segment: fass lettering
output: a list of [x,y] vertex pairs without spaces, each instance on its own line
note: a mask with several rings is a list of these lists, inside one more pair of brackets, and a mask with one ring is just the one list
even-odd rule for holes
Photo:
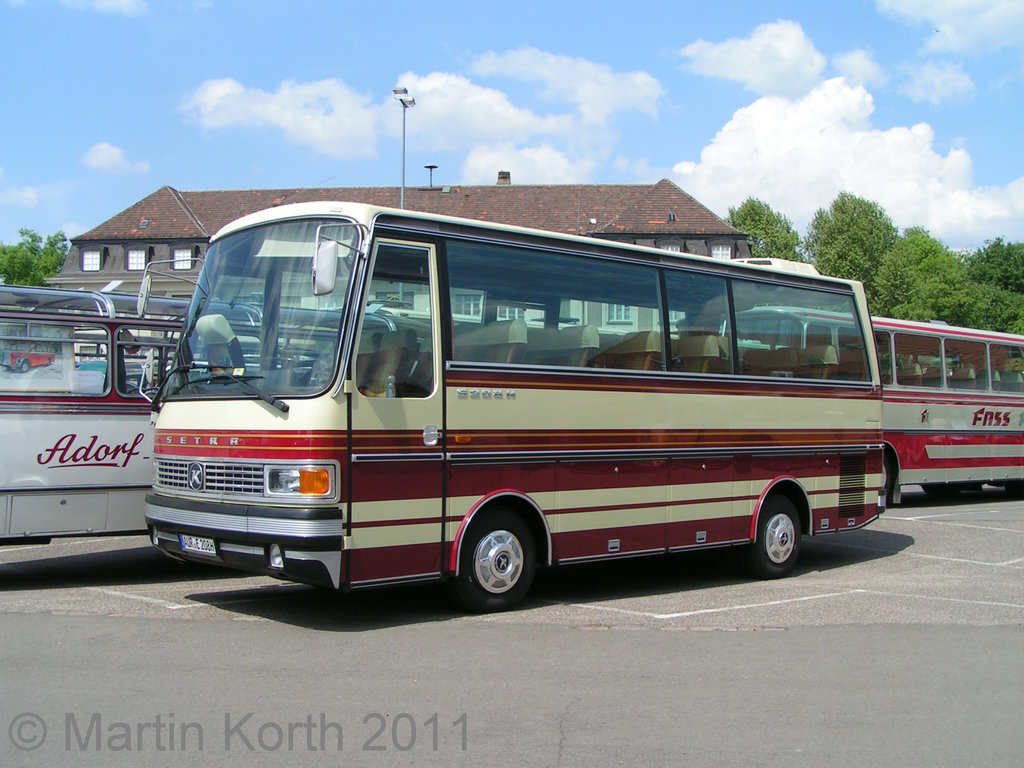
[[99,442],[99,435],[93,435],[80,442],[77,434],[71,433],[60,437],[53,445],[37,455],[37,461],[41,466],[60,467],[126,467],[132,458],[139,455],[139,447],[145,439],[145,433],[138,433],[132,442],[127,442],[110,445]]
[[981,408],[974,412],[972,425],[986,427],[990,426],[999,427],[1006,427],[1010,426],[1011,411],[991,411],[985,408]]

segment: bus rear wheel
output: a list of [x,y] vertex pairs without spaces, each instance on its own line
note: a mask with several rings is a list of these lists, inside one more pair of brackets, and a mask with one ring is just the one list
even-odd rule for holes
[[801,528],[800,519],[795,506],[791,500],[781,495],[773,495],[767,499],[759,514],[755,539],[747,547],[746,567],[750,574],[760,579],[773,579],[782,577],[791,572],[797,560],[800,547]]
[[470,524],[460,548],[459,572],[449,584],[451,593],[457,604],[466,610],[477,613],[495,612],[509,609],[519,603],[529,590],[536,568],[535,544],[529,528],[520,516],[506,509],[495,509],[486,512]]

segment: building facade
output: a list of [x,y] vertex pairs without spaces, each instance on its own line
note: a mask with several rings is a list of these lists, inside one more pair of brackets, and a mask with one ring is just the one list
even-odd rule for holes
[[[606,239],[727,259],[751,256],[745,233],[726,223],[676,185],[665,179],[651,185],[512,185],[509,173],[500,171],[496,185],[405,187],[405,208],[416,210]],[[146,267],[154,264],[153,294],[170,296],[189,296],[211,236],[230,221],[255,211],[287,203],[334,200],[399,207],[401,194],[399,187],[351,187],[209,191],[186,192],[165,186],[100,225],[72,239],[69,254],[60,273],[48,282],[55,286],[98,290],[108,286],[121,291],[136,292]]]

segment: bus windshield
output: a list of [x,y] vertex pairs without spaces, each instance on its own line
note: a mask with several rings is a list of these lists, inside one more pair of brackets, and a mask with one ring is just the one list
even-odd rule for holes
[[[360,230],[354,223],[328,219],[281,222],[242,230],[215,241],[209,248],[190,309],[175,371],[163,395],[166,399],[254,395],[299,396],[323,391],[333,381],[352,264],[360,243]],[[312,275],[317,250],[336,260],[333,288],[314,290]]]

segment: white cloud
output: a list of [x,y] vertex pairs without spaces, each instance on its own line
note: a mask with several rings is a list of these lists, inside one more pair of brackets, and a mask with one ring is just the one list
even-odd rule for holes
[[926,102],[936,105],[948,102],[966,102],[974,95],[974,83],[958,63],[926,61],[919,65],[909,66],[904,69],[908,79],[906,83],[900,87],[900,92],[917,102]]
[[493,145],[477,145],[470,150],[463,165],[463,182],[469,184],[494,184],[498,170],[509,170],[514,184],[560,184],[577,182],[582,178],[588,178],[593,170],[593,162],[589,160],[574,162],[564,153],[546,144],[540,146],[519,148],[510,143]]
[[659,103],[665,92],[658,80],[645,72],[617,73],[608,66],[583,59],[548,53],[531,48],[522,48],[500,54],[491,52],[480,57],[470,66],[473,72],[482,76],[506,76],[529,82],[542,82],[546,88],[545,98],[573,103],[582,122],[589,125],[605,125],[616,112],[635,110],[653,116],[657,115]]
[[336,78],[313,83],[285,82],[272,92],[246,86],[232,78],[206,80],[182,101],[181,111],[206,130],[270,127],[280,129],[290,142],[338,158],[373,156],[381,133],[396,137],[402,130],[403,113],[408,141],[420,151],[457,152],[463,154],[466,178],[483,174],[492,181],[500,158],[507,157],[517,179],[537,181],[578,181],[580,173],[590,174],[597,158],[608,156],[617,135],[611,124],[617,114],[633,110],[655,117],[664,88],[652,77],[644,72],[618,73],[604,65],[527,48],[502,54],[489,53],[473,62],[470,69],[482,78],[502,76],[515,80],[541,83],[553,110],[544,113],[517,106],[507,93],[455,73],[402,74],[395,85],[405,87],[417,103],[403,110],[388,93],[374,103],[369,96],[356,93]]
[[148,9],[145,0],[61,0],[65,6],[77,9],[93,10],[104,13],[114,13],[129,16],[137,16],[146,13]]
[[206,129],[219,129],[237,126],[253,127],[270,126],[280,129],[291,143],[312,147],[322,154],[336,158],[368,157],[375,153],[375,127],[379,108],[372,106],[369,97],[355,92],[337,78],[310,83],[283,82],[274,93],[244,86],[230,77],[205,81],[183,103],[181,108]]
[[27,187],[17,188],[5,186],[4,171],[0,167],[0,205],[6,205],[26,207],[35,207],[38,202],[38,194],[35,188]]
[[105,142],[99,142],[90,147],[81,160],[84,165],[105,173],[124,175],[149,172],[150,168],[148,162],[142,161],[135,163],[131,163],[125,158],[121,149]]
[[[539,115],[527,109],[516,107],[504,92],[475,84],[462,76],[444,73],[434,73],[421,77],[407,72],[397,80],[417,100],[407,117],[407,131],[422,146],[442,151],[458,150],[474,144],[490,144],[508,141],[521,143],[538,136],[570,135],[576,124],[571,115]],[[388,121],[393,130],[401,130],[397,111]],[[398,106],[387,104],[386,110],[398,110]]]
[[833,56],[832,63],[835,68],[846,80],[850,85],[872,87],[884,85],[888,81],[888,77],[869,52],[862,49],[856,49]]
[[748,90],[765,95],[797,96],[805,93],[817,84],[826,65],[826,59],[815,47],[797,22],[782,20],[758,26],[749,38],[733,38],[717,44],[699,40],[680,50],[681,57],[687,60],[687,69],[700,75],[718,77],[742,83]]
[[926,50],[937,52],[988,53],[1004,47],[1021,47],[1024,43],[1024,4],[1018,0],[875,0],[879,10],[890,15],[925,24],[930,28],[925,45]]
[[963,149],[953,149],[943,156],[934,151],[934,132],[926,123],[877,131],[869,123],[874,107],[871,94],[838,78],[823,83],[802,99],[763,98],[737,111],[701,154],[699,162],[683,161],[674,167],[676,182],[719,214],[755,195],[792,219],[799,230],[807,225],[817,209],[825,206],[844,190],[881,204],[899,227],[922,226],[953,247],[972,246],[998,232],[1017,232],[1024,209],[1024,177],[1004,188],[979,189],[973,186],[971,158]]

